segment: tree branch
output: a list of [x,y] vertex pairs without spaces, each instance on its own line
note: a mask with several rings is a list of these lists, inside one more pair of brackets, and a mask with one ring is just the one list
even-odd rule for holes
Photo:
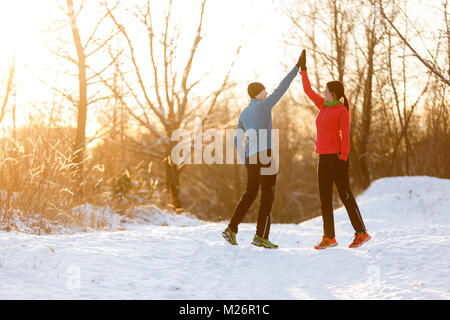
[[371,4],[379,11],[382,16],[391,26],[396,32],[397,34],[413,53],[416,57],[430,72],[436,76],[445,83],[445,84],[450,85],[450,80],[445,78],[445,76],[440,73],[441,72],[436,69],[436,67],[431,64],[426,60],[420,56],[417,52],[410,44],[407,40],[400,32],[395,26],[392,21],[388,18],[383,9],[381,5],[377,6],[375,2],[375,0],[370,0]]

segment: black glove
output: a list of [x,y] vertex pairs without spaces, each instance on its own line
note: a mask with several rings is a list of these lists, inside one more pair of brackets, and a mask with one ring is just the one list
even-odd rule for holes
[[306,65],[306,51],[307,50],[303,49],[298,61],[296,65],[296,66],[302,70],[302,71],[307,70]]

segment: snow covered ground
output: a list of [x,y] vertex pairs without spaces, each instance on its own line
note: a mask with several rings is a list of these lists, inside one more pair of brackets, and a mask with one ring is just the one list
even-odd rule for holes
[[281,247],[277,251],[250,246],[255,230],[255,224],[242,224],[237,238],[239,246],[228,245],[220,235],[227,223],[211,223],[198,220],[191,216],[157,212],[154,207],[140,208],[144,223],[127,224],[124,231],[37,236],[14,232],[0,232],[0,299],[450,299],[450,180],[427,177],[397,177],[377,180],[357,200],[372,240],[361,248],[348,249],[354,232],[343,207],[335,211],[337,247],[319,251],[313,249],[314,244],[321,239],[322,223],[321,217],[299,224],[273,224],[270,239]]

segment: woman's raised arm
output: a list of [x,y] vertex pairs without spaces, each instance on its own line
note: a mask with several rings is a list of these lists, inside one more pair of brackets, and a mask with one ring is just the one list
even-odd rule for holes
[[309,98],[313,101],[316,106],[320,109],[324,106],[324,98],[317,94],[311,87],[307,72],[306,61],[306,52],[305,48],[302,52],[298,62],[298,64],[301,70],[300,73],[302,78],[302,82],[304,91]]
[[314,91],[311,87],[307,72],[306,70],[305,70],[300,71],[300,72],[302,79],[303,89],[305,93],[316,106],[319,110],[320,109],[324,106],[324,98],[322,97]]

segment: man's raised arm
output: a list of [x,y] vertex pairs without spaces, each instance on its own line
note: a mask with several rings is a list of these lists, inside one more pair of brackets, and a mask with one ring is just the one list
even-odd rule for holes
[[265,107],[272,109],[285,93],[288,89],[291,83],[297,74],[299,70],[299,69],[296,65],[285,77],[280,83],[278,87],[274,90],[274,92],[267,97],[267,98],[262,101]]

